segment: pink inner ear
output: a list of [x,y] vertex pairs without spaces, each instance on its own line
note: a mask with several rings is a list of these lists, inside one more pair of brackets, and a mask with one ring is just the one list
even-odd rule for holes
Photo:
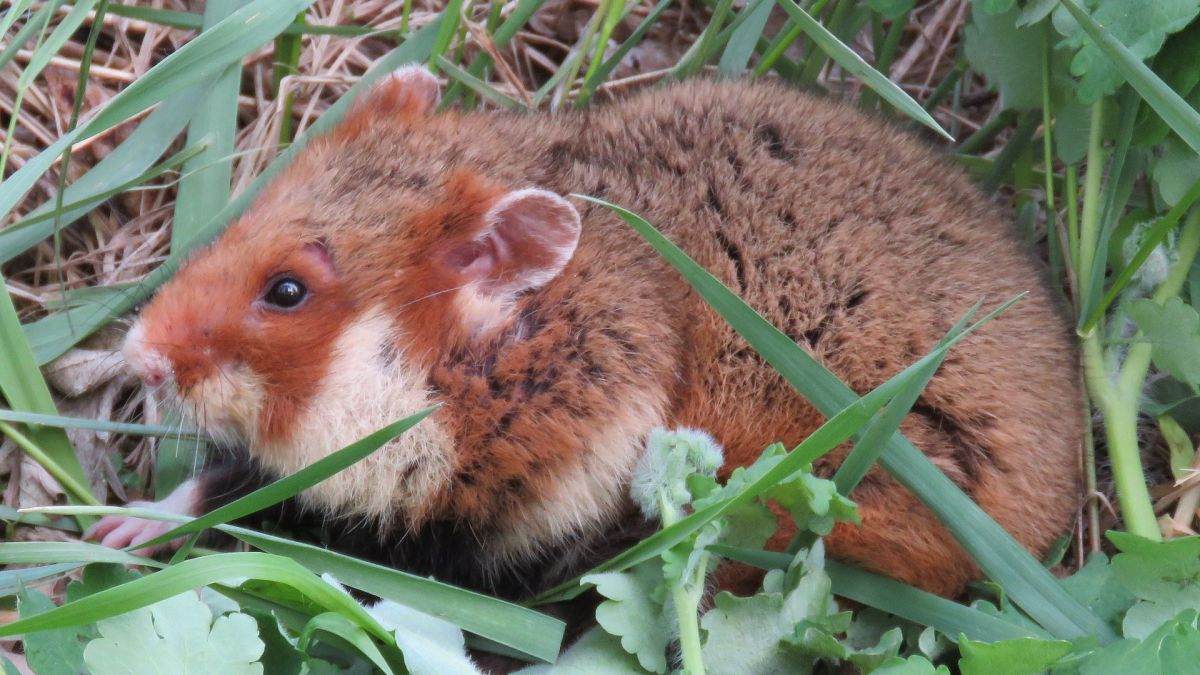
[[308,256],[319,268],[331,276],[336,275],[336,270],[333,259],[325,242],[321,241],[309,241],[303,247],[304,255]]

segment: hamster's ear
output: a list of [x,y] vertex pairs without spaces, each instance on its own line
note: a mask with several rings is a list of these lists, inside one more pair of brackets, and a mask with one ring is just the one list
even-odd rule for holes
[[374,85],[372,89],[355,102],[354,111],[368,111],[374,115],[398,115],[408,117],[418,117],[431,113],[440,101],[441,89],[439,81],[426,67],[418,65],[413,65],[400,68]]
[[470,281],[477,283],[481,291],[496,296],[511,295],[542,286],[559,274],[569,261],[578,243],[581,230],[580,216],[575,208],[561,196],[542,189],[523,189],[510,192],[499,198],[487,212],[483,229],[471,240],[457,245],[450,250],[445,259],[446,264]]

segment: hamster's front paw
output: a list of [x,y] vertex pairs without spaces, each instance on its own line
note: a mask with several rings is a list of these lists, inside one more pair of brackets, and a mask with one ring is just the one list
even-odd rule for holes
[[[110,515],[102,518],[84,533],[84,539],[98,540],[102,545],[118,549],[145,543],[167,532],[179,524],[171,521],[157,521],[121,515]],[[166,498],[158,502],[135,501],[128,504],[129,508],[144,508],[181,515],[195,516],[198,509],[200,493],[196,480],[189,480],[182,484]],[[151,555],[159,551],[178,548],[186,538],[182,537],[151,547],[138,549],[133,552],[140,555]]]
[[[112,515],[104,517],[85,532],[85,539],[96,540],[103,545],[118,549],[147,542],[165,533],[179,524],[168,521],[156,521],[117,515]],[[135,554],[148,556],[162,550],[179,548],[185,538],[177,538],[166,543],[133,551]],[[161,503],[151,502],[132,502],[127,505],[131,508],[146,508],[160,510]]]

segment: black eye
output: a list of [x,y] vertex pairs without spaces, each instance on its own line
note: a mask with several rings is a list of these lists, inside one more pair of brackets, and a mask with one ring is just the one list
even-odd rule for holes
[[269,304],[279,308],[290,309],[298,306],[308,297],[308,291],[304,284],[298,280],[290,277],[285,277],[276,281],[267,292],[264,299]]

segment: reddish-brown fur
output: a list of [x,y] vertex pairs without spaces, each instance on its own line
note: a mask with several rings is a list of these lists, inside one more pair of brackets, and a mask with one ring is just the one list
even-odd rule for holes
[[[967,309],[986,295],[987,309],[1023,291],[1030,295],[953,350],[901,430],[1034,554],[1042,554],[1067,527],[1079,499],[1077,457],[1081,431],[1077,364],[1071,337],[1038,265],[1014,237],[1012,225],[953,167],[917,140],[846,106],[770,84],[696,81],[643,93],[591,112],[553,116],[454,112],[427,114],[428,100],[392,83],[376,88],[331,135],[315,141],[220,241],[185,267],[144,314],[149,343],[167,344],[183,388],[188,370],[218,358],[241,360],[264,379],[270,408],[262,423],[268,437],[282,440],[328,368],[331,346],[346,322],[369,307],[384,306],[402,328],[404,356],[429,371],[429,385],[444,406],[433,416],[454,439],[453,475],[421,517],[460,519],[483,531],[504,531],[531,517],[530,504],[587,460],[584,440],[648,396],[665,404],[664,424],[704,428],[726,448],[727,470],[750,463],[772,441],[796,445],[822,423],[822,417],[750,349],[632,230],[603,208],[578,202],[583,234],[568,266],[544,287],[518,295],[499,325],[468,326],[455,302],[464,282],[454,255],[484,227],[484,214],[501,195],[526,187],[596,195],[640,213],[860,393],[868,391],[928,351]],[[864,524],[838,526],[826,542],[830,555],[951,596],[978,572],[924,506],[877,468],[854,493]],[[252,303],[280,270],[301,273],[317,291],[312,303],[291,315],[257,316]],[[303,251],[310,241],[329,247],[332,274]],[[844,455],[844,448],[816,465],[827,475]],[[745,589],[749,577],[726,573],[725,585]],[[531,243],[515,255],[537,261],[540,251]],[[784,528],[773,542],[780,547],[792,534]]]

